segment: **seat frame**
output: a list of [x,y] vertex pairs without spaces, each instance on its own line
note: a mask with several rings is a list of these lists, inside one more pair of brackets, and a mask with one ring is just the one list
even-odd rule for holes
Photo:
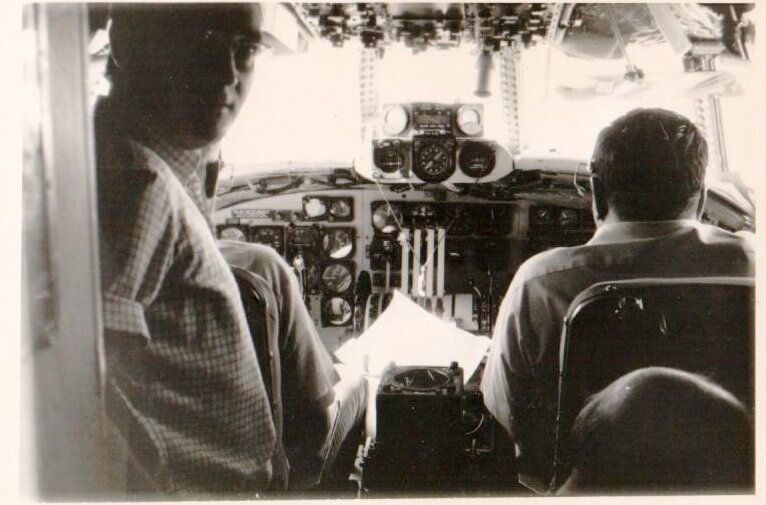
[[[749,318],[745,323],[749,329],[747,354],[750,367],[747,382],[749,390],[746,398],[740,398],[752,411],[754,396],[753,392],[754,376],[754,309],[755,299],[754,292],[755,282],[753,278],[743,277],[701,277],[666,279],[647,278],[601,282],[582,291],[571,303],[564,321],[560,345],[558,387],[553,466],[553,476],[550,483],[549,490],[554,491],[563,484],[569,472],[569,462],[565,447],[565,440],[569,435],[571,424],[576,416],[576,412],[568,412],[567,405],[568,399],[568,378],[571,373],[570,352],[572,340],[580,329],[574,326],[578,319],[598,302],[606,300],[616,303],[615,316],[620,319],[619,310],[626,310],[629,318],[631,309],[637,312],[644,311],[644,300],[656,300],[658,292],[667,297],[672,297],[671,293],[685,291],[695,291],[697,295],[717,290],[735,290],[747,298]],[[640,366],[660,365],[663,363],[645,363]],[[712,317],[718,316],[717,312],[708,314]],[[703,371],[698,369],[687,371],[698,372]],[[683,302],[679,296],[676,301]]]

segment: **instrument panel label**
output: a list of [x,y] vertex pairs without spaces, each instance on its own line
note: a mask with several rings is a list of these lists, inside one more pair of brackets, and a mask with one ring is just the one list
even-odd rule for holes
[[273,211],[267,209],[245,208],[232,209],[232,217],[239,218],[245,218],[266,219],[270,218]]

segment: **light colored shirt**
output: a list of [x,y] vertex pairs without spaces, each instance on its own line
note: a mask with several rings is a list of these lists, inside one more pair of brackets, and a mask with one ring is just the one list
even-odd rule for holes
[[265,488],[270,477],[275,435],[268,400],[236,283],[212,236],[197,168],[204,155],[196,151],[183,151],[151,135],[126,137],[127,130],[120,130],[121,115],[102,102],[97,110],[96,121],[102,264],[103,311],[108,360],[107,406],[110,417],[127,439],[131,453],[159,490],[170,492],[250,492]]
[[532,257],[521,266],[514,277],[499,310],[489,355],[481,385],[486,408],[514,438],[521,451],[520,468],[529,465],[531,475],[542,468],[537,463],[549,464],[552,459],[558,368],[559,344],[564,319],[570,303],[583,290],[598,282],[622,279],[652,277],[754,276],[755,254],[753,244],[743,236],[691,220],[656,222],[629,222],[601,225],[587,245],[553,249]]
[[318,481],[322,463],[320,452],[331,428],[331,415],[334,411],[328,411],[335,398],[334,386],[341,378],[332,363],[332,359],[323,344],[302,297],[298,280],[291,267],[273,248],[263,245],[221,239],[218,244],[222,254],[229,264],[248,270],[264,278],[274,293],[275,305],[272,317],[276,318],[276,323],[281,375],[281,399],[284,416],[284,443],[291,469],[290,474],[291,487],[298,488],[304,483]]
[[266,280],[274,292],[278,304],[275,313],[279,319],[279,340],[283,374],[283,399],[286,405],[286,410],[293,411],[304,409],[320,411],[332,403],[334,398],[333,385],[341,379],[333,366],[332,359],[324,346],[302,298],[297,278],[291,268],[275,250],[267,246],[227,240],[218,240],[218,246],[228,264],[246,269],[259,275]]

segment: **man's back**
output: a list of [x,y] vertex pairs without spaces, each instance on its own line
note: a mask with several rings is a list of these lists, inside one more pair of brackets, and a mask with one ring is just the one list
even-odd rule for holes
[[[546,251],[528,260],[517,272],[499,311],[492,349],[482,381],[482,387],[487,407],[506,429],[522,440],[522,452],[537,462],[547,464],[552,456],[552,438],[550,434],[554,417],[560,338],[564,317],[571,302],[579,292],[598,282],[631,278],[654,277],[754,276],[755,257],[753,245],[744,237],[691,220],[657,222],[627,222],[602,225],[587,245]],[[541,470],[532,465],[531,473]]]

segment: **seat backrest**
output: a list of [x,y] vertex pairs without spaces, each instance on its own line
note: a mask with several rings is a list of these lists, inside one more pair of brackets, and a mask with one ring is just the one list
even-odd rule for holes
[[238,286],[243,306],[269,400],[278,442],[277,452],[272,460],[274,467],[274,476],[271,489],[288,488],[289,467],[282,442],[284,424],[281,382],[281,366],[279,336],[279,320],[275,295],[269,283],[262,277],[245,269],[233,266],[231,268]]
[[731,392],[752,410],[754,405],[754,280],[750,278],[725,278],[641,279],[598,283],[580,293],[571,304],[564,322],[560,347],[560,359],[553,488],[558,487],[569,474],[568,438],[574,420],[587,398],[630,371],[649,366],[666,366],[704,375]]

